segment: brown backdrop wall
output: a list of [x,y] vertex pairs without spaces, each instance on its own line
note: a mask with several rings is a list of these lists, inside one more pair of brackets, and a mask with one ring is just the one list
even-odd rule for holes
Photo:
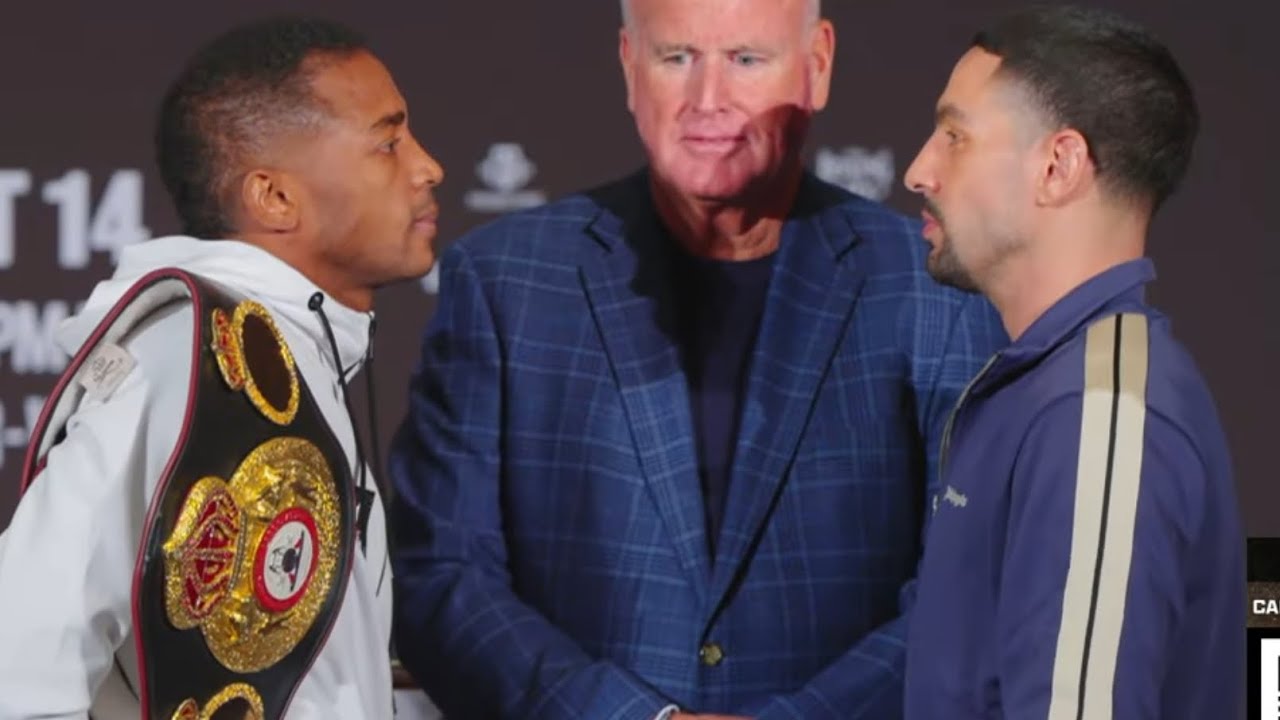
[[[0,529],[11,516],[28,429],[65,360],[50,340],[56,326],[112,268],[112,248],[178,228],[151,162],[150,132],[155,105],[166,83],[192,47],[232,22],[279,11],[308,11],[345,21],[368,35],[409,101],[415,133],[447,169],[441,192],[443,242],[507,209],[534,203],[619,176],[641,162],[616,63],[617,4],[612,0],[375,2],[226,0],[198,4],[145,0],[85,2],[9,3],[0,13]],[[1271,31],[1280,14],[1276,3],[1100,0],[1151,25],[1176,52],[1197,89],[1205,122],[1188,181],[1156,219],[1151,247],[1161,277],[1151,291],[1199,362],[1217,396],[1234,452],[1247,531],[1252,535],[1280,535],[1280,485],[1273,482],[1270,455],[1280,394],[1272,375],[1280,363],[1280,259],[1275,212],[1264,213],[1264,197],[1276,195],[1277,128],[1280,118]],[[838,43],[833,100],[816,124],[808,155],[816,171],[914,214],[919,204],[901,186],[901,174],[930,128],[933,102],[970,35],[993,11],[1019,4],[1013,0],[956,3],[945,0],[828,0],[824,11],[836,22]],[[434,307],[429,280],[385,289],[379,296],[377,404],[384,446],[403,413],[408,372],[416,358],[419,331]]]

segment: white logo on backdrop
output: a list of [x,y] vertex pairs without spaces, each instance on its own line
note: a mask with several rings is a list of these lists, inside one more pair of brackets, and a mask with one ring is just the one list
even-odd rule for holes
[[540,205],[546,202],[546,195],[543,191],[525,188],[537,173],[537,166],[528,158],[521,144],[512,142],[500,142],[491,144],[486,155],[476,167],[477,176],[488,187],[473,189],[467,192],[464,198],[464,204],[470,211],[486,213],[502,213]]
[[[547,201],[546,193],[540,190],[526,188],[537,174],[537,167],[528,156],[520,142],[497,142],[490,145],[485,155],[475,168],[477,176],[485,187],[471,189],[463,196],[464,207],[473,212],[491,214],[500,214],[542,205]],[[423,291],[429,295],[437,295],[439,288],[439,263],[419,281]]]
[[884,147],[874,150],[854,145],[839,150],[829,147],[821,147],[817,152],[815,163],[815,173],[825,181],[838,185],[851,192],[876,201],[882,201],[889,197],[895,177],[894,155],[891,148]]

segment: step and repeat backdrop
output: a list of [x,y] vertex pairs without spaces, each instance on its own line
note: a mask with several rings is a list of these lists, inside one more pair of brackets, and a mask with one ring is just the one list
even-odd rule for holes
[[[415,133],[447,170],[440,190],[442,246],[478,223],[626,174],[641,162],[617,63],[618,6],[615,0],[375,2],[224,0],[200,3],[151,0],[85,2],[7,3],[0,11],[0,528],[6,526],[17,498],[18,474],[30,427],[66,358],[52,341],[60,321],[75,312],[95,282],[109,274],[120,248],[178,230],[152,162],[150,138],[156,106],[163,89],[193,47],[233,22],[280,12],[308,12],[344,21],[366,34],[397,80],[409,103]],[[1151,25],[1176,52],[1197,89],[1204,117],[1203,133],[1187,183],[1156,219],[1151,246],[1160,274],[1152,296],[1173,317],[1175,330],[1196,355],[1218,398],[1233,448],[1249,535],[1280,535],[1280,490],[1273,467],[1280,358],[1280,254],[1276,215],[1263,201],[1275,196],[1279,114],[1271,33],[1280,5],[1233,0],[1207,2],[1102,1]],[[919,204],[901,185],[903,172],[931,127],[933,102],[976,27],[1014,1],[827,0],[825,10],[838,29],[832,104],[818,119],[806,155],[819,176],[913,214]],[[434,309],[435,276],[383,290],[378,298],[376,405],[384,446],[404,412],[407,377],[418,352],[419,331]],[[368,400],[359,388],[359,415]]]

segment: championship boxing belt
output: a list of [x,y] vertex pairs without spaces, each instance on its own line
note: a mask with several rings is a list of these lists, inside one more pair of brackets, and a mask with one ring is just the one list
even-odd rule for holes
[[128,374],[130,359],[116,344],[150,314],[173,303],[192,303],[194,314],[188,399],[178,438],[150,501],[133,576],[132,618],[141,678],[139,693],[143,720],[190,720],[213,718],[272,720],[282,717],[296,689],[322,647],[338,613],[349,576],[354,542],[354,490],[346,457],[297,370],[290,351],[266,308],[190,273],[167,268],[143,276],[111,310],[62,374],[35,427],[22,472],[22,491],[36,477],[87,390]]

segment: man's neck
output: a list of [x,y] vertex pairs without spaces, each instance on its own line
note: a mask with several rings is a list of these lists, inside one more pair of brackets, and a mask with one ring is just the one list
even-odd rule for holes
[[723,260],[744,261],[766,256],[778,249],[783,224],[792,207],[799,188],[801,176],[798,170],[783,181],[774,183],[769,191],[754,191],[747,199],[727,201],[711,201],[687,196],[651,175],[650,184],[656,210],[666,228],[688,253],[698,257]]
[[333,267],[320,261],[308,252],[309,243],[293,238],[286,238],[278,234],[241,231],[241,241],[255,245],[291,266],[337,302],[351,309],[361,312],[373,311],[374,294],[373,290],[354,281],[347,270]]
[[1009,258],[984,283],[983,291],[998,311],[1009,337],[1015,341],[1042,315],[1083,283],[1117,265],[1143,257],[1146,227],[1145,222],[1129,221],[1115,222],[1113,218],[1109,221],[1094,223],[1078,223],[1079,232],[1038,242]]

